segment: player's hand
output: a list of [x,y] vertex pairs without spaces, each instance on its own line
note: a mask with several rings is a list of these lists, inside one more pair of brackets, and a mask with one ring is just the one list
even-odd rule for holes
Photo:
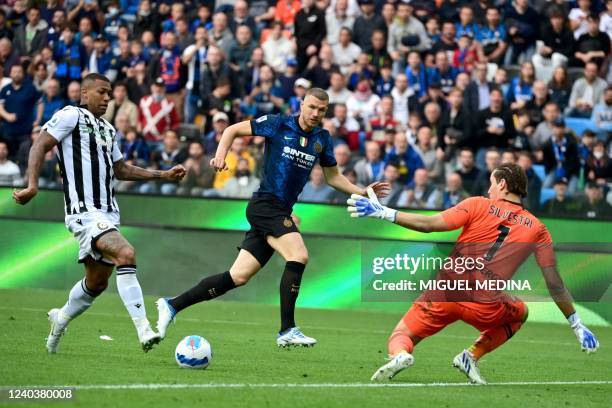
[[29,187],[26,188],[21,190],[14,190],[12,195],[15,200],[17,204],[25,205],[26,204],[37,194],[38,190],[37,188]]
[[368,198],[362,196],[354,193],[347,201],[348,206],[347,210],[353,218],[361,217],[370,217],[382,219],[385,219],[391,222],[395,222],[397,211],[384,206],[379,202],[377,197],[372,188],[368,186],[367,190]]
[[165,176],[164,178],[171,181],[176,181],[180,180],[184,177],[186,173],[186,169],[181,165],[178,165],[173,167],[165,172]]
[[374,192],[377,197],[382,198],[388,196],[391,188],[390,184],[386,182],[374,182],[364,189],[362,195],[368,195],[368,189],[371,188]]
[[224,158],[220,158],[214,157],[216,158],[211,159],[210,164],[211,168],[218,172],[225,171],[223,170],[228,170],[229,168],[226,163]]
[[582,323],[580,319],[575,312],[574,314],[567,318],[570,323],[571,327],[575,334],[581,346],[582,351],[586,351],[588,354],[596,352],[599,346],[599,342],[593,333]]

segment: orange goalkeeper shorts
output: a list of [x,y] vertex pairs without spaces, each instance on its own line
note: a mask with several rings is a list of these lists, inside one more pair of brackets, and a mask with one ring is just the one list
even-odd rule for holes
[[422,338],[428,337],[438,332],[447,326],[457,321],[462,321],[473,326],[481,332],[501,325],[524,321],[527,311],[526,305],[520,300],[512,296],[506,296],[503,301],[486,303],[470,302],[439,302],[419,301],[415,302],[404,316],[402,320],[413,335]]

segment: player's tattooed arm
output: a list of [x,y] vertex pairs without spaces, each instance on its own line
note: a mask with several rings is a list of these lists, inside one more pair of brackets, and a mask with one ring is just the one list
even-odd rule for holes
[[13,192],[13,197],[18,204],[26,205],[38,192],[38,180],[42,166],[44,162],[45,154],[52,149],[58,144],[58,141],[47,132],[44,129],[40,134],[39,138],[33,143],[29,153],[27,174],[28,180],[28,185],[25,189]]
[[567,289],[556,267],[555,266],[541,268],[543,277],[547,286],[548,291],[558,307],[566,318],[575,312],[572,302],[573,302],[572,296]]
[[121,180],[132,181],[164,180],[171,181],[179,181],[184,177],[186,172],[184,167],[180,165],[175,166],[169,170],[165,171],[157,170],[151,170],[128,164],[123,160],[119,160],[113,164],[113,170],[117,179]]

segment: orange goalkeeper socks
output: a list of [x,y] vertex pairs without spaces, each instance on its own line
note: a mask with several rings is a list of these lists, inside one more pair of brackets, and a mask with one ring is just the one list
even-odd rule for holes
[[394,356],[403,351],[407,351],[408,353],[412,353],[414,345],[412,340],[406,331],[399,329],[395,329],[391,335],[388,341],[388,351],[390,356]]
[[472,355],[474,359],[478,360],[484,355],[494,350],[500,346],[513,336],[520,328],[524,322],[514,322],[516,323],[506,324],[482,332],[480,337],[475,342],[468,350]]

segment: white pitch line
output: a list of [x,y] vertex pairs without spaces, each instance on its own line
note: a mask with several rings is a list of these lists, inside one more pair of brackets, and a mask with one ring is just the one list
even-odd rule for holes
[[[78,390],[133,390],[152,389],[156,390],[161,389],[206,389],[243,388],[247,389],[258,388],[411,388],[442,387],[471,387],[475,385],[467,383],[456,383],[451,383],[301,383],[289,383],[285,384],[281,383],[268,383],[250,384],[246,383],[190,384],[167,384],[161,383],[139,384],[101,384],[79,385],[25,385],[1,386],[0,390],[35,388],[46,389],[71,388]],[[551,386],[558,385],[562,386],[575,385],[611,385],[612,381],[608,380],[606,381],[527,381],[503,382],[489,383],[488,386]]]

